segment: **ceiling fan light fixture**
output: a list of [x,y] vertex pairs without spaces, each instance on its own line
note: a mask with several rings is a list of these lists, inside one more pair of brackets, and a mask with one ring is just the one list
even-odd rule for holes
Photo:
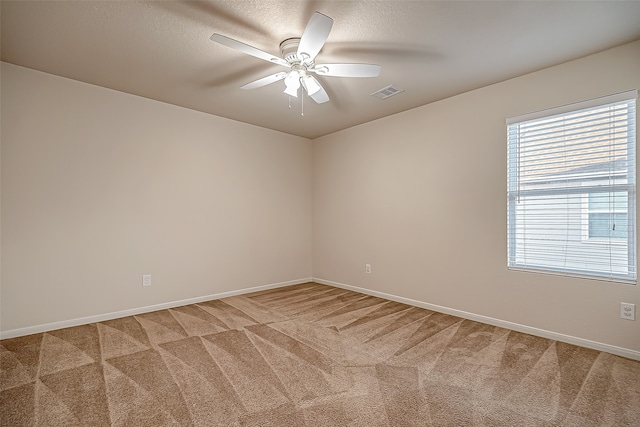
[[294,88],[290,86],[285,88],[284,93],[285,93],[291,96],[295,97],[299,96],[297,94],[298,89],[296,88],[295,90]]
[[283,92],[291,96],[297,97],[297,93],[300,86],[300,81],[299,74],[293,70],[284,80],[286,88]]
[[306,90],[309,96],[313,95],[318,92],[321,88],[321,87],[317,82],[312,76],[306,75],[303,79],[303,83]]

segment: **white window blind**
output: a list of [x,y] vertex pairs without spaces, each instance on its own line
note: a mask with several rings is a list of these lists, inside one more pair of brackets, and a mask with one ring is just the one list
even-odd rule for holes
[[507,119],[508,150],[508,268],[528,269],[635,283],[636,277],[635,175],[636,157],[636,90],[594,100]]

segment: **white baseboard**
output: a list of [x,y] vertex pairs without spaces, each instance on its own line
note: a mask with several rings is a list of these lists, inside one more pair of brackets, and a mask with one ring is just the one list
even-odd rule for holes
[[382,298],[406,304],[483,323],[553,340],[601,351],[636,360],[640,360],[640,351],[628,349],[594,341],[536,328],[520,324],[471,313],[451,308],[402,297],[336,282],[313,277],[312,281],[316,283],[323,284],[357,292]]
[[140,314],[192,304],[244,294],[287,286],[305,283],[313,281],[311,277],[306,278],[248,288],[209,295],[148,306],[114,312],[74,319],[67,320],[5,331],[0,331],[0,339],[8,339],[38,333],[87,324]]
[[516,331],[609,353],[635,360],[640,360],[640,351],[633,350],[541,329],[446,307],[372,290],[314,277],[300,279],[225,292],[198,297],[131,309],[80,318],[9,330],[0,332],[0,339],[6,339],[98,322],[160,310],[260,291],[310,282],[314,282],[349,290],[435,311]]

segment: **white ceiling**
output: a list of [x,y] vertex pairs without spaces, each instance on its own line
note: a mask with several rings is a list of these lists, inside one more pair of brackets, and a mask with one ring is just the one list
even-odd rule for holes
[[[1,57],[3,61],[304,137],[313,138],[616,46],[640,39],[640,1],[322,1],[264,0],[176,1],[1,1]],[[303,117],[299,98],[292,98],[292,109],[282,81],[255,90],[240,90],[241,85],[284,69],[217,44],[208,39],[215,31],[278,56],[280,41],[301,35],[314,10],[334,18],[333,29],[316,62],[356,62],[380,64],[383,68],[378,78],[319,77],[332,101],[318,105],[305,96]],[[384,101],[369,94],[390,84],[404,92]]]

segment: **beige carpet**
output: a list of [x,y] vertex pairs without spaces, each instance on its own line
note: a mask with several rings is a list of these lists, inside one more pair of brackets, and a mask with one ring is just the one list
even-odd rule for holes
[[331,287],[310,283],[1,341],[0,350],[0,426],[281,426],[640,426],[640,362]]

